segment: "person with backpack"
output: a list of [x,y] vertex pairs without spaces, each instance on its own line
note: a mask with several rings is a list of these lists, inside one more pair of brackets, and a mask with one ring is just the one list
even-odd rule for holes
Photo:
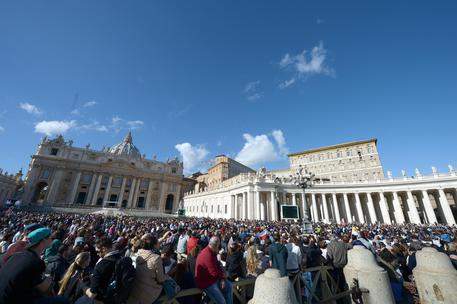
[[162,292],[163,287],[162,285],[166,278],[164,273],[164,269],[161,256],[153,252],[159,248],[159,243],[157,238],[149,234],[144,238],[141,239],[137,253],[136,264],[136,274],[131,292],[127,302],[129,304],[148,304],[153,303],[158,299]]
[[101,301],[106,304],[126,303],[130,289],[134,278],[135,268],[133,267],[132,260],[128,257],[121,257],[118,251],[113,248],[113,243],[111,239],[105,236],[96,241],[96,249],[101,258],[97,263],[94,269],[90,282],[90,287],[86,287],[84,291],[86,296],[97,301]]
[[89,252],[81,252],[76,256],[75,261],[69,267],[63,276],[59,283],[58,294],[64,296],[69,299],[73,303],[82,296],[82,287],[91,279],[87,270],[91,260],[91,256]]
[[[69,251],[68,245],[62,244],[57,250],[57,255],[49,256],[46,261],[46,268],[45,273],[51,277],[53,281],[53,287],[55,292],[57,293],[59,288],[59,282],[62,278],[70,264],[68,263],[67,259]],[[53,242],[54,243],[55,239]]]

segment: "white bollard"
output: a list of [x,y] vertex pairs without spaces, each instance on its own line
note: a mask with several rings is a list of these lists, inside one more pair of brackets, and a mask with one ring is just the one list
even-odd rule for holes
[[265,270],[265,272],[257,277],[255,284],[254,293],[253,298],[247,303],[252,304],[271,304],[276,303],[293,304],[297,304],[297,302],[293,289],[291,282],[287,276],[281,278],[279,270],[271,268]]
[[354,248],[348,251],[348,262],[343,270],[346,281],[350,288],[353,284],[353,280],[358,279],[359,287],[367,289],[369,293],[362,293],[363,303],[368,304],[394,304],[395,302],[387,272],[383,268],[378,265],[374,256],[371,251],[362,246],[354,246]]
[[457,270],[455,270],[449,258],[446,254],[438,252],[435,248],[424,248],[416,253],[417,266],[413,270],[414,277],[419,294],[421,304],[442,303],[446,303],[453,304],[457,303]]

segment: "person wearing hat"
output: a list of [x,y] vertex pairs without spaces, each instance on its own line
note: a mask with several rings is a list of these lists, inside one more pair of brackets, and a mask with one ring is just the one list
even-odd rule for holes
[[28,235],[27,240],[28,242],[26,251],[12,255],[0,270],[0,303],[69,303],[68,300],[62,297],[53,297],[47,296],[51,293],[52,283],[51,277],[44,277],[45,263],[40,257],[44,250],[49,247],[52,241],[51,236],[51,229],[44,227],[35,230]]

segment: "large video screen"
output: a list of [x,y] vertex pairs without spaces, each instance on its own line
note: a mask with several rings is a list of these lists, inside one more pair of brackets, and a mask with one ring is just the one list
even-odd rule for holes
[[285,219],[299,219],[299,215],[298,206],[286,205],[281,205],[282,213],[282,218]]

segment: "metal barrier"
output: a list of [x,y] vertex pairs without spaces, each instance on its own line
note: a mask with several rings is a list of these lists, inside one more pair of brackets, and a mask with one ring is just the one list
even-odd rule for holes
[[[348,290],[338,290],[339,282],[335,281],[330,272],[334,269],[329,266],[317,266],[319,267],[307,268],[304,272],[314,273],[311,285],[302,280],[303,274],[302,272],[290,276],[291,283],[293,287],[296,298],[300,304],[322,303],[331,303],[339,299],[347,298],[348,302],[351,298],[354,303],[363,304],[362,299],[362,293],[368,293],[367,289],[360,289],[356,279]],[[247,293],[248,288],[254,288],[256,278],[251,278],[233,282],[233,298],[235,303],[246,304],[249,299]],[[196,288],[189,289],[181,290],[174,298],[169,300],[166,296],[160,298],[158,303],[165,304],[179,304],[178,299],[189,296],[196,296],[201,301],[205,296],[204,290]],[[303,291],[307,291],[308,296],[304,300]],[[215,303],[208,298],[208,303]]]
[[[246,292],[248,287],[252,285],[253,289],[255,282],[255,278],[249,278],[251,279],[246,279],[238,281],[232,282],[233,288],[232,290],[234,302],[238,300],[238,303],[244,304],[248,302],[247,294]],[[199,299],[203,299],[205,296],[205,292],[198,288],[189,289],[181,290],[174,298],[169,300],[166,295],[159,298],[158,303],[163,304],[179,304],[178,298],[181,298],[191,296],[199,296]],[[212,300],[208,298],[208,304],[215,304]]]

